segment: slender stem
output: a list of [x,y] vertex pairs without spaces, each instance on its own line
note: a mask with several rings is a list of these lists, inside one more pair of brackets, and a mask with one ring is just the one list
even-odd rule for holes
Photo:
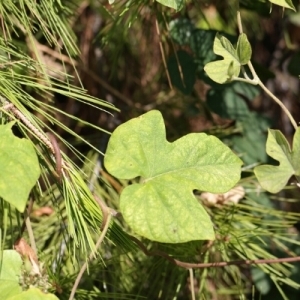
[[162,57],[162,59],[166,74],[170,89],[173,89],[173,87],[171,79],[167,66],[165,55],[163,47],[161,35],[158,22],[156,18],[156,28],[157,34],[159,38],[159,45]]
[[192,300],[196,300],[195,296],[194,281],[194,276],[193,272],[194,272],[192,268],[189,269],[190,280],[190,284],[191,290]]
[[243,29],[242,24],[240,11],[238,9],[237,14],[237,22],[239,33],[241,34],[243,33]]
[[32,248],[36,256],[37,254],[37,249],[33,232],[32,225],[31,227],[30,214],[31,214],[34,202],[33,198],[31,196],[30,198],[28,207],[24,212],[24,220],[20,231],[20,235],[19,238],[21,239],[25,229],[26,227],[30,241],[31,248]]
[[82,277],[84,273],[87,268],[88,262],[92,260],[101,244],[106,234],[109,227],[110,221],[112,217],[112,215],[108,213],[105,225],[97,242],[95,246],[95,250],[91,252],[91,253],[88,259],[83,265],[80,270],[80,271],[77,276],[76,280],[72,288],[71,294],[70,295],[69,300],[73,300],[74,297],[78,286]]
[[248,83],[254,85],[258,85],[258,82],[257,81],[252,79],[246,78],[246,76],[244,74],[245,78],[237,77],[233,77],[234,82],[235,81],[238,81]]
[[61,182],[62,176],[62,157],[60,149],[56,139],[53,133],[49,132],[47,132],[48,139],[49,139],[52,145],[54,151],[56,166],[56,170],[58,177],[58,178]]
[[185,262],[175,259],[164,252],[158,251],[150,251],[146,248],[144,244],[136,238],[130,235],[130,237],[144,253],[145,255],[150,256],[159,256],[165,258],[172,263],[180,267],[188,269],[199,269],[208,268],[223,267],[231,265],[252,265],[265,264],[284,263],[295,262],[300,261],[300,256],[283,258],[267,259],[244,260],[216,262],[208,263],[191,263]]
[[279,105],[288,117],[293,126],[296,131],[298,127],[298,126],[296,122],[293,117],[289,111],[279,98],[278,98],[262,83],[259,79],[259,83],[258,84],[265,92],[267,94]]
[[[246,78],[246,80],[241,80],[241,78],[235,78],[235,80],[237,80],[247,82],[253,84],[256,82],[264,91],[267,95],[271,97],[282,109],[286,115],[287,115],[295,130],[297,130],[298,126],[292,115],[280,99],[275,96],[263,83],[257,75],[257,74],[251,62],[250,60],[247,64],[252,74],[253,78],[253,80],[249,80],[249,78]],[[241,34],[243,33],[243,29],[242,24],[240,11],[238,11],[237,14],[237,20],[239,32]]]

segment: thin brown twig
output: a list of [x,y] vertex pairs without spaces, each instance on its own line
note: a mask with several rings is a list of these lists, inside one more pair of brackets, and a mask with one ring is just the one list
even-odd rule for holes
[[31,246],[36,256],[37,254],[37,249],[33,232],[30,220],[30,214],[31,214],[34,202],[34,200],[31,196],[29,202],[27,209],[25,209],[24,214],[24,219],[21,228],[19,236],[17,240],[21,239],[24,233],[26,227],[29,237]]
[[108,216],[109,214],[109,210],[107,206],[102,199],[100,199],[97,195],[93,194],[94,198],[98,204],[101,209],[102,213],[102,223],[100,229],[102,232],[104,228],[106,223],[107,223]]
[[[1,25],[3,32],[3,36],[6,43],[7,43],[8,40],[6,34],[5,26],[4,22],[4,18],[2,16],[1,18]],[[7,53],[9,61],[11,62],[11,55],[9,51]],[[12,79],[14,76],[14,71],[13,73],[11,69]]]
[[53,133],[48,132],[46,133],[53,147],[55,158],[56,166],[56,170],[59,180],[61,180],[62,176],[62,159],[61,152],[56,139]]
[[37,248],[33,232],[32,225],[31,227],[30,214],[31,214],[34,202],[34,200],[31,196],[28,208],[25,214],[24,219],[26,226],[30,242],[31,247],[33,250],[36,256],[37,256]]
[[15,117],[21,120],[26,127],[30,129],[33,134],[55,155],[56,163],[56,169],[57,175],[61,181],[63,169],[67,169],[66,164],[61,155],[61,152],[58,145],[54,135],[52,133],[48,133],[46,134],[35,126],[19,109],[15,107],[13,103],[6,101],[2,107],[0,108],[3,110],[7,112],[11,112]]
[[133,105],[137,106],[127,97],[114,88],[104,80],[98,76],[95,72],[92,71],[88,68],[74,60],[68,56],[60,53],[50,48],[45,45],[40,44],[37,42],[36,46],[43,52],[55,58],[71,65],[75,67],[77,67],[84,72],[109,92],[121,100],[128,105],[132,106]]
[[[186,88],[186,86],[184,80],[183,72],[182,67],[180,63],[177,51],[176,51],[174,42],[172,38],[170,38],[170,40],[174,53],[175,57],[179,72],[181,80],[181,82],[184,88]],[[165,17],[165,14],[162,14],[164,19],[167,30],[170,31],[170,29],[167,21]]]
[[157,251],[148,251],[141,241],[131,235],[130,237],[144,253],[145,255],[150,256],[159,256],[165,258],[174,264],[180,267],[187,269],[198,269],[207,268],[220,267],[224,267],[232,265],[254,265],[265,264],[284,263],[295,262],[300,261],[300,256],[283,258],[269,259],[244,260],[240,260],[224,262],[202,263],[193,263],[183,262],[174,258],[163,252]]
[[99,202],[100,207],[103,215],[107,214],[107,218],[100,236],[95,246],[95,250],[91,252],[88,259],[83,265],[80,270],[78,274],[74,284],[72,288],[69,300],[73,300],[74,297],[78,286],[82,277],[84,273],[87,268],[88,262],[92,260],[93,259],[105,236],[109,227],[110,221],[112,217],[112,214],[110,213],[110,209],[108,208],[104,202],[103,202],[101,206]]
[[50,149],[52,153],[55,153],[55,151],[50,141],[43,132],[42,132],[30,121],[28,119],[24,114],[11,103],[7,103],[9,104],[3,106],[2,108],[6,109],[7,111],[11,111],[12,114],[23,122],[25,126],[29,128],[33,134],[37,137]]
[[170,88],[170,89],[174,89],[173,88],[169,72],[168,70],[165,56],[162,42],[161,37],[161,35],[158,22],[156,18],[155,23],[156,21],[156,28],[159,39],[159,45],[162,57],[163,63],[166,73],[168,81]]

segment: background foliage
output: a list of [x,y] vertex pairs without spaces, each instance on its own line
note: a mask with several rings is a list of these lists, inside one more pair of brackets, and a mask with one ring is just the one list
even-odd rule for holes
[[[258,87],[242,82],[219,84],[211,80],[203,69],[206,64],[220,58],[212,51],[216,33],[222,34],[234,45],[238,39],[236,12],[240,8],[245,33],[252,47],[252,61],[261,80],[289,109],[296,120],[300,120],[299,89],[299,71],[300,19],[297,1],[262,1],[258,0],[222,1],[143,1],[61,0],[29,1],[1,1],[0,65],[1,127],[0,163],[4,165],[3,152],[10,153],[15,137],[4,128],[12,127],[14,135],[28,138],[25,149],[34,149],[38,157],[32,156],[31,171],[40,172],[40,178],[29,194],[11,201],[0,191],[0,230],[2,260],[14,246],[22,256],[22,268],[6,277],[0,272],[0,289],[9,282],[25,291],[31,286],[53,293],[60,299],[68,299],[73,285],[81,266],[88,258],[101,232],[104,217],[93,194],[114,211],[118,211],[121,191],[139,180],[115,179],[103,166],[103,157],[110,134],[118,125],[153,109],[161,111],[166,125],[167,140],[172,142],[187,134],[201,132],[217,136],[243,160],[242,177],[233,195],[239,199],[235,201],[229,196],[220,195],[212,199],[198,191],[193,193],[213,222],[216,236],[216,241],[195,241],[177,244],[160,243],[138,237],[147,248],[142,249],[133,237],[131,229],[119,214],[114,217],[96,258],[92,260],[76,292],[76,299],[192,299],[192,295],[200,299],[299,299],[299,264],[228,265],[223,268],[196,269],[192,272],[173,264],[161,252],[181,261],[197,263],[283,257],[300,255],[298,226],[299,218],[298,191],[296,185],[290,185],[275,196],[264,192],[255,178],[253,168],[261,163],[276,164],[266,153],[267,131],[270,127],[281,130],[290,143],[295,131],[286,116]],[[43,138],[46,132],[52,132],[63,152],[64,172],[59,176],[55,163],[55,153]],[[34,247],[28,226],[25,233],[23,221],[26,216],[22,209],[26,205],[30,209],[30,202],[34,206],[29,210],[32,230],[37,250],[37,259],[31,252]],[[5,183],[9,191],[20,191],[7,179],[17,166],[1,167],[1,184]],[[27,126],[14,111],[4,109],[9,102],[34,126]],[[27,242],[21,252],[16,241],[22,236]],[[20,158],[23,169],[29,169],[20,152],[11,154]],[[34,273],[36,264],[41,274]],[[284,11],[276,4],[287,7]]]

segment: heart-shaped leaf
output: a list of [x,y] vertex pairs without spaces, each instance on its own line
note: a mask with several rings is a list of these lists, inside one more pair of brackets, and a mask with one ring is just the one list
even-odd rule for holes
[[34,148],[32,144],[29,140],[17,138],[13,134],[11,130],[13,123],[11,123],[4,125],[0,125],[0,197],[16,207],[21,212],[23,212],[30,192],[37,180],[40,174],[40,170],[37,156]]
[[245,34],[240,34],[237,45],[237,49],[236,50],[229,40],[225,37],[217,34],[215,38],[214,43],[213,49],[215,54],[222,56],[225,59],[212,62],[205,65],[204,69],[207,74],[211,79],[220,84],[232,81],[234,78],[239,76],[241,66],[247,64],[251,57],[252,53],[251,46]]
[[171,243],[180,243],[195,240],[214,239],[213,225],[209,216],[193,194],[194,189],[216,193],[224,193],[233,187],[240,178],[241,160],[225,145],[218,138],[201,133],[188,134],[172,143],[167,142],[163,119],[159,111],[151,111],[139,117],[133,119],[118,127],[113,133],[110,139],[104,161],[106,169],[114,176],[120,179],[131,179],[141,176],[140,183],[127,186],[122,192],[120,200],[120,208],[125,220],[136,233],[155,241]]
[[298,128],[294,134],[293,143],[293,149],[291,152],[290,146],[288,142],[282,133],[278,130],[273,130],[269,129],[267,142],[266,147],[267,154],[279,162],[279,166],[266,165],[255,167],[254,172],[259,182],[264,189],[272,193],[276,193],[283,189],[292,175],[300,176],[300,128]]

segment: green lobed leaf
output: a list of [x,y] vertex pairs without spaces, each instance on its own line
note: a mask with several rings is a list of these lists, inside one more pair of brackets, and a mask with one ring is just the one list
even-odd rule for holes
[[252,55],[252,51],[251,46],[246,35],[244,33],[240,35],[238,39],[236,52],[239,59],[241,65],[243,65],[247,64],[250,60]]
[[216,193],[226,192],[236,184],[240,177],[241,160],[225,145],[215,137],[200,133],[189,134],[170,144],[166,139],[166,134],[163,119],[159,111],[154,110],[121,125],[114,131],[109,141],[104,160],[105,167],[112,175],[120,179],[131,179],[141,176],[140,183],[127,186],[123,191],[120,198],[120,208],[125,220],[137,234],[158,242],[179,243],[195,240],[214,239],[213,225],[208,215],[193,194],[194,189]]
[[294,4],[293,4],[292,0],[269,0],[271,3],[287,8],[291,9],[295,11],[296,11]]
[[236,77],[239,75],[240,71],[241,64],[234,48],[230,41],[225,37],[221,37],[217,34],[215,38],[214,43],[213,49],[215,54],[222,56],[225,59],[212,62],[205,65],[204,69],[208,76],[213,80],[221,84],[226,82],[231,81],[232,77]]
[[3,199],[16,207],[21,212],[23,212],[30,192],[40,175],[40,170],[37,156],[34,148],[30,141],[25,139],[21,139],[13,135],[11,129],[14,123],[12,122],[5,125],[0,125],[0,195]]
[[1,263],[0,274],[0,291],[1,299],[4,300],[8,299],[13,296],[19,294],[22,290],[19,284],[19,278],[21,274],[22,260],[19,254],[14,250],[4,250]]
[[279,162],[279,166],[266,165],[255,167],[254,172],[259,182],[264,189],[272,193],[276,193],[283,189],[292,175],[300,176],[300,128],[298,128],[294,134],[293,143],[293,149],[291,152],[290,146],[288,142],[282,133],[278,130],[273,130],[269,129],[266,147],[267,154]]

